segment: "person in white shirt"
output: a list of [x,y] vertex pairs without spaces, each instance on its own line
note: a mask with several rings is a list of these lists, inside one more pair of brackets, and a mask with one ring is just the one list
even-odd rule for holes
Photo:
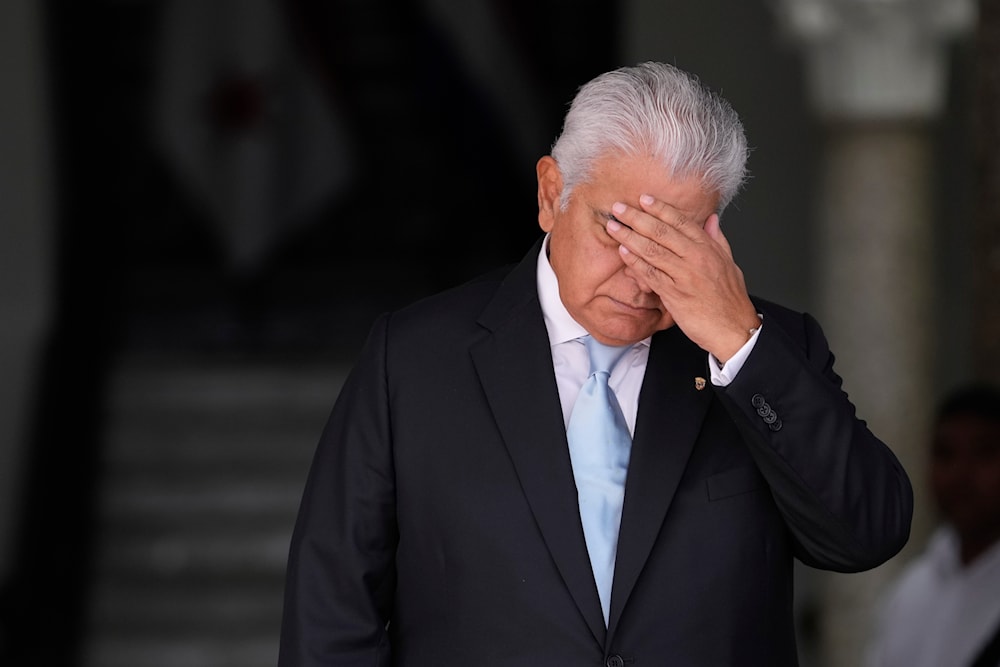
[[[925,551],[905,568],[883,599],[869,657],[870,667],[975,667],[1000,664],[1000,532],[1000,388],[977,384],[957,389],[942,402],[934,424],[930,455],[929,488],[943,520],[930,539]],[[992,641],[993,657],[984,657]]]

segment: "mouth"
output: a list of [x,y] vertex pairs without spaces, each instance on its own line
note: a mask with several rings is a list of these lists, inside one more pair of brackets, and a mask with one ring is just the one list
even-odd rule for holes
[[636,305],[618,300],[612,297],[607,297],[617,309],[630,313],[637,314],[647,314],[654,312],[658,313],[662,312],[662,306],[658,303],[652,304]]

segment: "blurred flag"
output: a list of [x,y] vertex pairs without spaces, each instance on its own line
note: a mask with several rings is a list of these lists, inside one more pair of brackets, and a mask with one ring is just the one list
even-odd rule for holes
[[167,0],[164,5],[152,114],[154,141],[182,186],[208,216],[225,251],[229,270],[239,275],[253,273],[283,236],[313,219],[316,212],[350,186],[352,164],[350,138],[341,123],[333,101],[298,56],[289,39],[284,15],[271,0]]

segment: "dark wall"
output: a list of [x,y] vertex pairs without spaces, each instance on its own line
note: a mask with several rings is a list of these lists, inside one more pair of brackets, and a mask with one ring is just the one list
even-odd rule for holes
[[[266,57],[255,59],[229,37],[240,30],[241,7],[172,13],[168,2],[49,3],[59,163],[61,308],[90,312],[103,346],[142,351],[283,352],[335,355],[358,344],[375,312],[518,259],[538,233],[535,217],[534,160],[545,153],[558,131],[565,106],[580,83],[617,63],[615,42],[606,36],[617,20],[613,2],[574,3],[570,13],[558,2],[496,2],[496,28],[504,30],[506,54],[522,69],[521,84],[532,89],[530,114],[538,128],[526,163],[524,141],[498,107],[497,96],[518,92],[488,89],[466,61],[454,38],[421,2],[282,0],[274,13],[276,28],[264,35]],[[310,151],[307,121],[328,132],[315,118],[317,99],[336,123],[327,153],[339,161],[303,166],[323,151]],[[203,67],[214,71],[201,88],[176,81],[200,76],[164,60],[192,51],[206,54]],[[297,194],[328,164],[345,172],[325,185],[327,196]],[[234,226],[261,224],[264,243],[247,238],[241,251]],[[590,48],[565,49],[552,35],[565,32]],[[271,207],[256,215],[233,202],[241,187],[250,195],[246,207]],[[239,173],[242,155],[261,161],[258,174]],[[207,23],[198,30],[177,26],[185,17]]]

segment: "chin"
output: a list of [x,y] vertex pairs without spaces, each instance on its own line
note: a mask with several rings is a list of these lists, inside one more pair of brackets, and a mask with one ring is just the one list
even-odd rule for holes
[[652,335],[658,329],[652,326],[646,325],[641,326],[633,324],[625,326],[613,326],[597,330],[597,337],[607,339],[607,341],[613,344],[624,345],[631,344],[642,340]]

